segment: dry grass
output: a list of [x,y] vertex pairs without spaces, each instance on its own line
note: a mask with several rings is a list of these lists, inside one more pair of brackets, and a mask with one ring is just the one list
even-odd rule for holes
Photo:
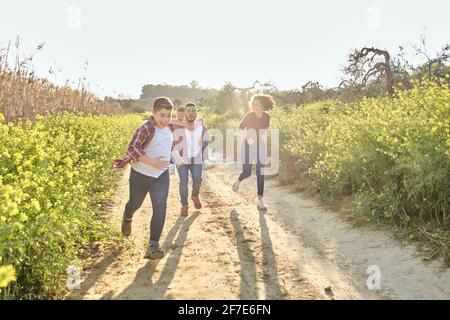
[[[16,49],[16,56],[12,67],[8,62],[11,58],[11,43],[5,48],[0,48],[0,114],[4,115],[6,122],[17,122],[21,119],[32,119],[37,115],[44,115],[63,112],[90,114],[98,114],[117,113],[121,111],[121,107],[117,104],[104,101],[100,99],[88,91],[85,77],[79,80],[77,89],[72,89],[67,83],[63,86],[57,86],[47,80],[36,77],[32,68],[32,63],[34,54],[24,59],[19,59],[19,41],[17,40],[15,45]],[[35,52],[42,50],[44,43],[37,47]]]

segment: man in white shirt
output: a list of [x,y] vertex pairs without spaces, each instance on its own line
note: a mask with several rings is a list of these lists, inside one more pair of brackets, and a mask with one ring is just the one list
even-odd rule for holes
[[209,132],[203,122],[196,123],[197,113],[197,106],[193,103],[188,103],[185,107],[185,127],[176,127],[174,133],[174,147],[172,155],[177,165],[178,172],[180,179],[180,195],[182,208],[181,209],[181,216],[188,216],[188,192],[189,172],[190,170],[193,182],[193,187],[191,200],[192,200],[196,209],[201,209],[202,205],[199,196],[203,173],[203,163],[206,144],[210,137]]

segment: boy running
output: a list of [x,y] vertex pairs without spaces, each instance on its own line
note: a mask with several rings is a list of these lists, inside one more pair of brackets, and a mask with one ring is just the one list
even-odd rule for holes
[[122,230],[122,234],[126,237],[130,236],[133,216],[136,211],[140,208],[147,194],[150,194],[153,211],[150,227],[150,242],[144,258],[149,259],[161,259],[164,255],[159,244],[160,237],[164,226],[166,215],[167,201],[170,181],[168,169],[173,142],[173,127],[169,124],[171,120],[171,116],[173,105],[169,98],[163,97],[155,99],[153,107],[153,113],[148,121],[138,128],[127,148],[126,155],[123,159],[116,160],[114,164],[115,168],[121,168],[130,162],[132,167],[130,175],[129,184],[130,196],[123,213]]

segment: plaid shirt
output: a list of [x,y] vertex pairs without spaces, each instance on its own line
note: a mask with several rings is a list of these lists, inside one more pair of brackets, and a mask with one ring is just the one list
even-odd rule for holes
[[[152,139],[155,133],[155,121],[152,115],[149,120],[139,127],[134,134],[127,148],[124,156],[120,159],[116,159],[114,162],[114,168],[124,168],[128,163],[138,162],[138,159],[145,154],[144,150],[148,145]],[[169,124],[169,127],[173,133],[174,130],[173,125]]]

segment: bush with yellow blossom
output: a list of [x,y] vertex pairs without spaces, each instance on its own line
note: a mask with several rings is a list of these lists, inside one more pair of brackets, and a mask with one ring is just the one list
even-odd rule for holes
[[281,108],[272,112],[273,126],[280,129],[283,152],[296,160],[297,175],[290,173],[296,179],[307,179],[312,182],[314,190],[327,198],[348,198],[351,211],[368,220],[390,220],[397,226],[416,225],[430,239],[443,247],[443,254],[449,261],[450,197],[450,88],[445,80],[422,79],[414,81],[412,90],[397,90],[395,97],[367,98],[357,102],[347,103],[332,101],[320,102],[300,107]]
[[[20,298],[26,293],[38,298],[49,298],[59,294],[67,276],[66,268],[77,260],[77,246],[101,239],[109,234],[108,229],[101,221],[96,213],[97,204],[107,198],[112,185],[111,163],[114,158],[121,155],[135,129],[143,122],[138,115],[82,116],[65,113],[47,117],[38,117],[33,123],[29,121],[19,125],[6,124],[0,114],[0,207],[0,287],[2,298]],[[8,291],[5,288],[10,281]]]

